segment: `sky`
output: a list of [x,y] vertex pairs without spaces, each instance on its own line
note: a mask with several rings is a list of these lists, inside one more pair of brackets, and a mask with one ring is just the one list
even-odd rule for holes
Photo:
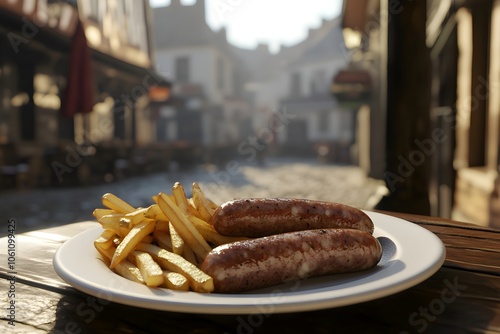
[[[206,0],[206,8],[207,22],[212,29],[218,30],[225,25],[229,42],[239,47],[253,49],[260,43],[268,43],[272,53],[279,51],[280,45],[293,45],[307,37],[308,28],[315,28],[319,26],[323,18],[330,19],[339,15],[341,11],[343,0],[224,0]],[[152,7],[164,6],[170,4],[170,0],[149,0]],[[185,5],[193,4],[197,0],[180,0]]]

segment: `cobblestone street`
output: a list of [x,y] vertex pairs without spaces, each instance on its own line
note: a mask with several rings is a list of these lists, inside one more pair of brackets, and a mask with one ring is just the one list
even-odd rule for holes
[[[206,194],[217,203],[240,197],[286,197],[305,198],[340,202],[364,209],[373,208],[383,194],[385,188],[382,181],[366,178],[358,167],[320,164],[313,160],[270,159],[263,166],[239,164],[235,161],[224,169],[218,169],[212,166],[201,166],[193,170],[154,174],[88,187],[53,189],[40,189],[20,191],[0,191],[0,210],[3,221],[13,218],[17,221],[18,233],[25,231],[93,219],[92,212],[94,208],[101,207],[100,198],[106,192],[112,192],[135,206],[147,206],[153,203],[151,197],[161,191],[169,192],[174,182],[180,181],[189,192],[193,181],[198,182]],[[5,235],[4,231],[0,231],[0,236]]]

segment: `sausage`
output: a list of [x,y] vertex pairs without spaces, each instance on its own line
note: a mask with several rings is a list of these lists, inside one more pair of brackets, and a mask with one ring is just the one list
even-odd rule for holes
[[234,242],[216,247],[205,257],[201,267],[203,271],[213,278],[215,291],[222,293],[236,293],[271,286],[285,282],[329,274],[351,272],[363,270],[373,267],[379,262],[382,254],[382,248],[378,240],[369,233],[364,231],[351,229],[318,229],[284,233],[265,237]]
[[362,230],[373,233],[374,225],[369,216],[359,209],[338,203],[300,199],[260,198],[253,198],[249,199],[238,199],[224,203],[215,210],[210,222],[220,234],[228,236],[249,237],[261,237],[276,234],[310,229],[333,228],[350,228]]

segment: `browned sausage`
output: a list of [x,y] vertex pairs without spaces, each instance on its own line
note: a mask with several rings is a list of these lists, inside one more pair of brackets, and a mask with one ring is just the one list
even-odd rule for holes
[[373,234],[374,226],[372,220],[362,210],[338,203],[302,199],[256,198],[240,199],[227,202],[218,207],[213,214],[211,222],[214,227],[220,234],[228,236],[251,237],[259,237],[294,231],[325,228],[350,228],[363,230]]
[[382,254],[382,248],[377,239],[367,232],[353,229],[318,229],[286,233],[265,237],[235,242],[217,247],[206,256],[202,264],[202,270],[213,278],[216,292],[227,293],[235,293],[259,288],[272,286],[284,282],[328,274],[359,271],[373,267],[379,262]]

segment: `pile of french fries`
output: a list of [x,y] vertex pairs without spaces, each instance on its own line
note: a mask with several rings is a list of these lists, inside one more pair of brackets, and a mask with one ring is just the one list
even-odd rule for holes
[[94,209],[93,214],[104,230],[94,242],[95,247],[111,270],[128,279],[152,287],[161,287],[176,290],[202,292],[206,293],[214,291],[213,279],[199,268],[204,258],[213,247],[243,239],[220,235],[209,222],[217,205],[207,198],[196,182],[192,186],[192,197],[188,199],[182,185],[177,181],[173,186],[171,194],[161,193],[152,197],[154,203],[146,208],[135,208],[114,194],[107,193],[102,196],[102,204],[106,207]]

